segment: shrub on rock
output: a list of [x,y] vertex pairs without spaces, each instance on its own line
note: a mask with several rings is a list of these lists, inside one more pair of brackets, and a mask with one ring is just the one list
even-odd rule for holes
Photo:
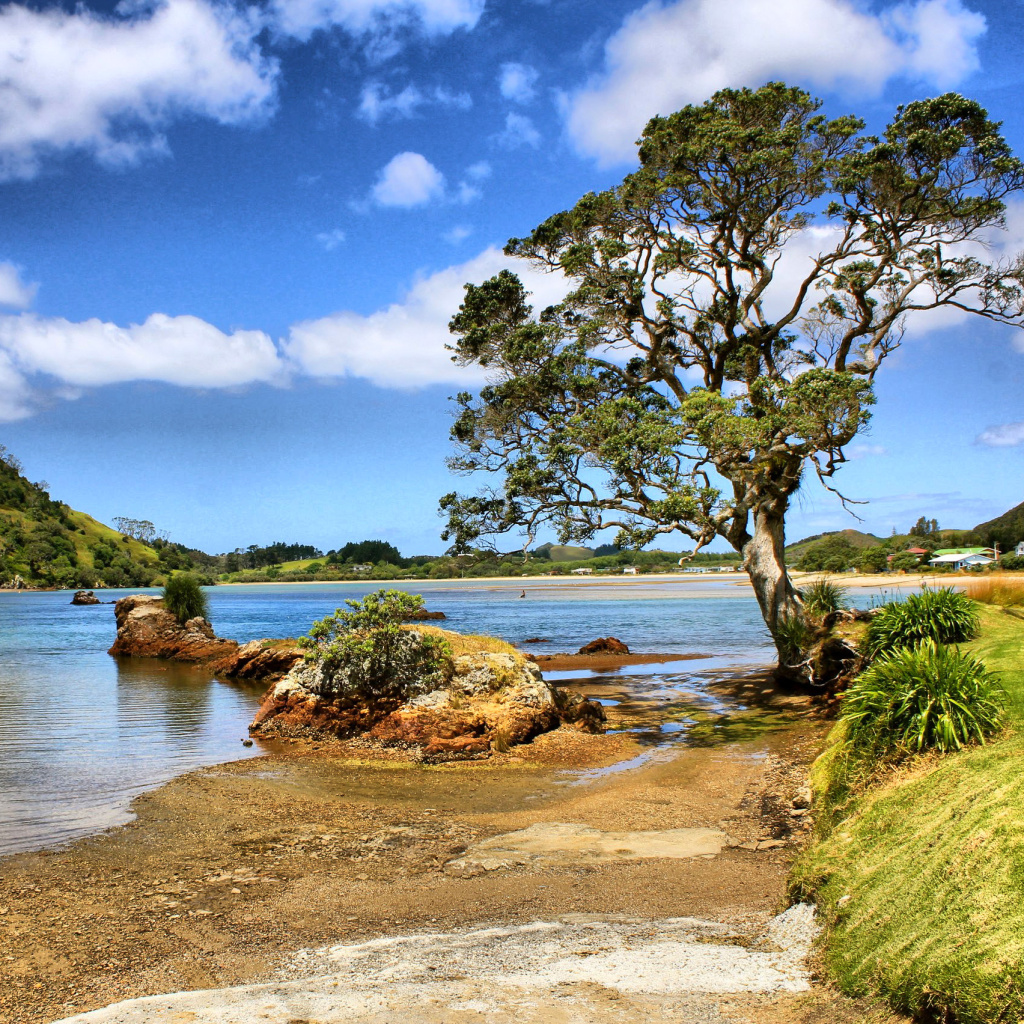
[[307,663],[316,667],[318,678],[314,691],[327,697],[354,694],[373,699],[394,698],[406,699],[419,693],[426,693],[441,685],[451,660],[451,649],[443,639],[400,628],[402,621],[424,607],[422,597],[397,590],[381,590],[368,595],[362,600],[346,600],[350,610],[337,609],[334,614],[314,623],[308,635],[299,639]]
[[196,617],[208,619],[208,605],[206,596],[197,577],[187,572],[174,573],[166,582],[162,595],[164,607],[173,614],[181,625]]

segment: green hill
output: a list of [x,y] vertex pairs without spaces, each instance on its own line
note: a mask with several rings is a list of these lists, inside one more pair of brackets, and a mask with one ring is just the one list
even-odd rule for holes
[[822,542],[833,543],[845,541],[849,546],[859,549],[864,549],[876,546],[883,543],[882,539],[871,534],[851,529],[846,529],[841,531],[832,531],[810,536],[792,544],[786,546],[785,550],[788,564],[793,564],[798,560],[811,548],[815,546],[820,546]]
[[179,566],[180,558],[174,545],[163,545],[161,550],[124,535],[87,515],[51,498],[43,486],[30,482],[20,472],[20,463],[0,447],[0,586],[17,586],[19,578],[25,585],[64,588],[92,588],[106,586],[144,586],[159,582],[171,569]]
[[973,532],[979,535],[984,544],[990,546],[997,543],[1003,552],[1010,551],[1020,542],[1024,540],[1024,502],[998,517],[975,527]]

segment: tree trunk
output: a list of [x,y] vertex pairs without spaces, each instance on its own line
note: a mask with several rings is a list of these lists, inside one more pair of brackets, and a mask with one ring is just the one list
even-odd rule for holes
[[744,566],[747,570],[764,619],[779,652],[780,669],[792,666],[800,659],[801,647],[794,633],[793,624],[804,622],[803,605],[798,593],[793,586],[786,569],[784,551],[785,542],[784,531],[785,505],[781,507],[762,507],[753,512],[753,533],[742,549]]

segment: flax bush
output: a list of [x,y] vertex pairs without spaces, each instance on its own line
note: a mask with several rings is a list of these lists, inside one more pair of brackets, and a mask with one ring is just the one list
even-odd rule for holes
[[841,717],[847,728],[847,737],[853,751],[879,758],[903,752],[917,753],[932,749],[948,753],[975,742],[981,743],[1001,727],[1006,695],[995,677],[988,672],[980,661],[928,639],[911,648],[900,648],[883,654],[853,683],[844,698]]
[[885,605],[880,612],[871,622],[864,643],[864,653],[870,657],[929,640],[942,644],[965,642],[978,634],[978,614],[974,602],[962,593],[946,588],[930,590]]

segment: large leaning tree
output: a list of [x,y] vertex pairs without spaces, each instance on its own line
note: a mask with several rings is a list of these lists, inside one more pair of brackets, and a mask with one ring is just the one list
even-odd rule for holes
[[452,468],[465,473],[493,470],[499,483],[472,496],[445,495],[446,537],[458,546],[518,528],[530,540],[541,527],[554,528],[563,544],[617,526],[622,545],[638,546],[677,531],[700,547],[721,536],[741,553],[767,625],[785,664],[802,604],[784,565],[784,525],[789,502],[810,473],[830,488],[847,446],[869,420],[875,374],[901,341],[907,316],[951,306],[1001,323],[1024,324],[1024,258],[991,262],[985,242],[1003,225],[1006,198],[1024,187],[1024,170],[980,105],[953,93],[900,107],[881,137],[869,136],[858,117],[825,118],[819,101],[796,88],[773,82],[757,90],[721,90],[706,102],[650,121],[639,143],[640,166],[617,187],[585,197],[506,246],[506,253],[565,276],[568,290],[562,302],[536,312],[519,277],[508,270],[467,290],[451,325],[456,362],[485,366],[489,380],[478,396],[459,394]]

